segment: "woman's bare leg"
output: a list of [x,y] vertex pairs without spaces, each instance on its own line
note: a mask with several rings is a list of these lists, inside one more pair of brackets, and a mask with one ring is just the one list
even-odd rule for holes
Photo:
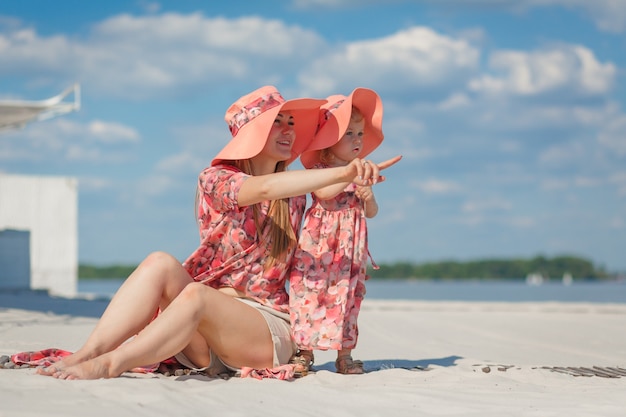
[[161,252],[157,252],[148,256],[126,280],[114,296],[94,329],[83,346],[76,352],[48,368],[38,370],[39,374],[50,375],[67,367],[98,356],[117,348],[132,336],[140,332],[153,318],[158,308],[165,309],[169,304],[187,285],[193,281],[178,261],[169,255]]
[[164,360],[191,346],[190,342],[198,332],[203,336],[208,346],[228,364],[235,367],[248,366],[260,368],[273,366],[273,345],[268,326],[260,312],[228,295],[199,283],[194,283],[187,286],[165,311],[164,311],[130,342],[102,355],[55,373],[55,377],[65,379],[94,379],[115,377],[135,367]]

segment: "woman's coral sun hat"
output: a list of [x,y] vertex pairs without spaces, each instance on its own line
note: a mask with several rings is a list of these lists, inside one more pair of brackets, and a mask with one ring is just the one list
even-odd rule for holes
[[287,165],[297,158],[307,147],[313,138],[318,124],[320,107],[326,100],[307,98],[301,98],[286,101],[274,86],[264,86],[240,98],[228,108],[224,116],[233,138],[212,160],[211,165],[215,165],[225,160],[242,160],[251,158],[259,154],[263,150],[276,117],[281,111],[290,111],[294,118],[295,124],[294,128],[296,137],[291,150],[291,158],[287,161]]
[[335,95],[327,97],[327,103],[321,106],[318,130],[313,140],[300,157],[300,161],[305,168],[311,168],[320,162],[320,151],[337,143],[344,135],[349,124],[353,106],[360,110],[365,120],[365,124],[363,140],[363,148],[358,157],[363,158],[373,151],[382,143],[384,136],[382,130],[383,106],[379,95],[373,90],[365,88],[356,88],[349,96]]

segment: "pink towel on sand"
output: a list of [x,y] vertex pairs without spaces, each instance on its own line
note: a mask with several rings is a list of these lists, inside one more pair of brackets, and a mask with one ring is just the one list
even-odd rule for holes
[[[28,365],[31,367],[48,367],[65,357],[71,355],[72,352],[56,348],[49,348],[38,351],[31,351],[21,352],[11,355],[11,361],[17,365]],[[156,371],[159,367],[160,363],[135,368],[130,371],[132,372],[139,373],[148,373]],[[171,358],[161,363],[170,365],[176,364],[175,359]]]
[[[49,348],[39,351],[33,351],[21,352],[11,355],[11,361],[17,365],[28,365],[32,367],[48,367],[65,357],[71,355],[72,352],[56,348]],[[266,378],[284,380],[290,380],[294,378],[294,365],[283,365],[274,368],[258,369],[247,367],[241,368],[241,378],[245,378],[250,377],[258,379],[262,379]],[[134,368],[130,372],[141,373],[148,373],[157,371],[161,364],[170,366],[179,364],[173,357],[160,363]]]
[[17,365],[22,365],[26,364],[32,367],[38,367],[40,366],[47,367],[63,358],[72,354],[71,352],[55,348],[51,348],[38,351],[34,351],[22,352],[11,355],[11,361]]

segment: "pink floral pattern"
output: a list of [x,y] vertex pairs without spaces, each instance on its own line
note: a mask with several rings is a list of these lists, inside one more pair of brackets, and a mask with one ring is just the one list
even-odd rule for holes
[[299,348],[309,350],[330,350],[351,349],[356,346],[358,335],[357,321],[362,301],[366,293],[365,284],[368,255],[367,242],[367,226],[362,203],[355,193],[356,186],[352,183],[341,193],[331,200],[319,200],[313,195],[312,205],[306,213],[298,247],[294,256],[289,284],[290,300],[290,314],[294,339]]
[[[282,312],[288,312],[288,294],[286,288],[287,271],[293,255],[293,251],[288,254],[284,263],[278,263],[264,271],[264,264],[269,248],[270,243],[267,238],[258,236],[253,216],[253,206],[239,207],[237,203],[237,197],[240,187],[249,176],[235,168],[227,165],[217,165],[206,169],[200,174],[198,189],[200,194],[198,210],[198,219],[201,243],[194,253],[190,255],[183,265],[196,282],[201,282],[214,288],[231,287],[242,292],[249,298]],[[304,195],[290,199],[290,215],[294,230],[299,231],[306,202]],[[262,225],[269,207],[269,200],[261,204],[261,220]],[[262,234],[266,235],[267,229]]]

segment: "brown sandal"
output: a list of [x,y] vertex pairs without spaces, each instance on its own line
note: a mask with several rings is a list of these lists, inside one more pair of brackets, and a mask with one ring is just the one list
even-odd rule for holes
[[349,355],[343,355],[338,357],[335,363],[337,373],[344,374],[364,374],[364,365],[362,361],[358,360],[353,360],[352,356],[348,354]]
[[289,364],[294,364],[294,377],[301,377],[305,376],[312,370],[312,366],[314,362],[314,356],[312,351],[299,351],[289,360]]

